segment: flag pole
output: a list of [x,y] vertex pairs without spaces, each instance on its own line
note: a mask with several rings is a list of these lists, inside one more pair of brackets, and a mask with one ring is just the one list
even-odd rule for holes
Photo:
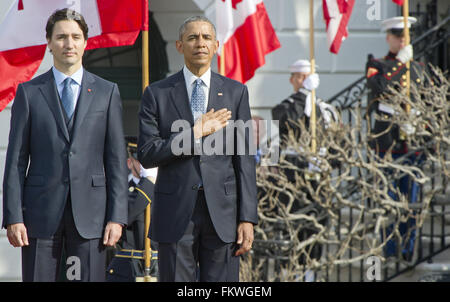
[[222,76],[225,76],[225,49],[223,44],[221,48],[220,61],[220,71],[219,71]]
[[[408,25],[409,9],[409,0],[404,0],[403,7],[403,15],[404,27],[405,45],[409,45],[410,43],[410,33]],[[406,91],[408,99],[409,99],[410,95],[410,61],[407,61],[406,64],[407,71],[406,72]],[[405,109],[408,114],[410,111],[410,105],[411,104],[407,103]]]
[[145,89],[149,84],[149,35],[148,30],[143,30],[142,33],[142,89],[145,90]]
[[[144,24],[142,32],[142,86],[143,92],[149,84],[149,40],[148,23],[149,17],[148,0],[143,0],[143,24]],[[145,252],[145,261],[144,278],[144,282],[150,282],[151,280],[150,272],[151,262],[151,242],[148,236],[150,221],[151,212],[150,211],[150,203],[146,206],[145,215],[145,246],[144,244]]]
[[[314,88],[311,92],[311,114],[310,121],[309,125],[311,133],[311,152],[316,154],[316,109],[315,103],[316,96]],[[310,35],[310,54],[311,74],[315,73],[315,67],[314,44],[314,0],[310,0],[310,8],[309,12],[310,28],[309,27]]]

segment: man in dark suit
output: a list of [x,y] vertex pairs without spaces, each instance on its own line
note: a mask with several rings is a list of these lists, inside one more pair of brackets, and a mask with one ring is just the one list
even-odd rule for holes
[[[121,236],[122,228],[127,222],[127,181],[126,158],[122,121],[121,100],[117,86],[82,69],[82,56],[87,43],[88,28],[81,14],[68,9],[55,11],[49,19],[46,27],[48,46],[53,56],[54,66],[50,71],[30,81],[19,85],[12,109],[10,134],[5,167],[3,226],[7,228],[8,239],[14,247],[22,247],[22,276],[24,281],[56,281],[60,275],[59,270],[68,265],[67,279],[71,280],[90,281],[103,281],[105,277],[105,245],[113,246]],[[61,255],[63,250],[68,263],[61,263]]]
[[[176,44],[177,51],[184,56],[185,66],[181,71],[164,80],[151,84],[144,92],[140,112],[140,134],[138,142],[138,159],[145,168],[158,167],[158,174],[155,186],[155,199],[152,206],[152,216],[149,237],[159,243],[158,262],[161,281],[239,281],[239,256],[250,250],[253,240],[253,225],[257,223],[256,179],[254,154],[243,152],[238,155],[239,144],[247,149],[251,144],[251,117],[246,86],[212,72],[210,68],[212,59],[218,48],[214,25],[205,17],[190,17],[180,28],[180,36]],[[232,121],[246,123],[247,129],[230,127]],[[220,152],[209,153],[208,143]],[[177,133],[176,125],[185,125],[184,130]]]

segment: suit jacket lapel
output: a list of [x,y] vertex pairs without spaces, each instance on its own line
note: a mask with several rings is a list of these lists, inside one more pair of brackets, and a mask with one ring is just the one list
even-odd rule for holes
[[63,115],[62,108],[59,103],[58,93],[55,82],[51,68],[45,75],[43,79],[43,84],[39,87],[48,105],[54,116],[55,120],[57,124],[60,128],[64,136],[68,142],[70,142],[68,130]]
[[223,97],[222,92],[222,88],[223,80],[216,73],[212,72],[211,73],[211,80],[209,97],[207,109],[207,112],[214,108],[215,112],[216,111],[223,108],[223,103],[222,99]]
[[174,89],[172,89],[170,94],[170,98],[174,105],[177,111],[181,118],[188,121],[192,126],[194,123],[192,112],[190,107],[188,95],[184,78],[183,71],[181,71],[175,75],[174,80]]
[[83,121],[85,116],[89,110],[88,110],[90,105],[93,101],[96,90],[95,91],[94,86],[95,81],[91,74],[84,69],[83,74],[82,84],[80,88],[81,89],[78,101],[76,107],[77,105],[76,111],[77,111],[74,122],[72,138],[72,142],[75,137]]

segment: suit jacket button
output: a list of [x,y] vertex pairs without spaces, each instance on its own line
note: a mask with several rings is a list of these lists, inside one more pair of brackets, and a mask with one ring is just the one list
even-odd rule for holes
[[198,185],[193,185],[192,188],[194,190],[198,190]]

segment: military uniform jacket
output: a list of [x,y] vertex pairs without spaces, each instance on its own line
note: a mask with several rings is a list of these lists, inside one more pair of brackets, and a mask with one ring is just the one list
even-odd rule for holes
[[145,210],[150,201],[148,201],[153,199],[154,191],[154,184],[146,178],[142,178],[137,186],[132,180],[129,184],[128,203],[128,219],[129,223],[121,239],[121,246],[125,249],[131,249],[142,250],[144,249],[145,235]]
[[[111,282],[132,282],[136,281],[136,277],[140,277],[144,276],[144,259],[136,257],[125,257],[119,252],[127,249],[125,256],[132,250],[144,251],[145,245],[145,209],[154,196],[154,184],[146,178],[141,178],[137,186],[132,180],[129,182],[128,205],[128,220],[129,224],[123,232],[119,244],[120,248],[119,251],[108,265],[107,270],[106,281]],[[152,261],[152,267],[155,267],[156,262]],[[143,251],[136,256],[144,255]]]
[[[283,140],[287,137],[289,129],[293,129],[298,137],[301,135],[299,131],[300,130],[296,124],[299,119],[304,119],[305,124],[308,129],[309,127],[309,117],[305,115],[306,98],[309,93],[309,91],[305,89],[301,88],[298,92],[293,94],[272,109],[272,118],[279,121],[279,127],[280,143],[282,146],[284,145]],[[320,111],[318,106],[316,104],[316,109],[317,117],[321,116],[320,115]]]
[[[372,133],[375,134],[383,132],[390,126],[389,117],[394,113],[391,107],[386,105],[383,101],[383,93],[387,92],[389,86],[399,90],[407,85],[406,74],[407,70],[406,65],[396,59],[396,55],[389,52],[386,56],[380,59],[374,59],[370,54],[366,67],[366,71],[367,85],[369,90],[368,101],[368,115]],[[399,138],[399,125],[393,125],[390,131],[370,142],[371,148],[378,148],[379,151],[387,151],[394,143],[393,153],[407,153],[407,148],[406,143]],[[425,80],[425,68],[424,64],[415,61],[411,61],[410,68],[410,78],[411,84],[422,85]],[[375,119],[374,112],[388,120],[383,120]]]

